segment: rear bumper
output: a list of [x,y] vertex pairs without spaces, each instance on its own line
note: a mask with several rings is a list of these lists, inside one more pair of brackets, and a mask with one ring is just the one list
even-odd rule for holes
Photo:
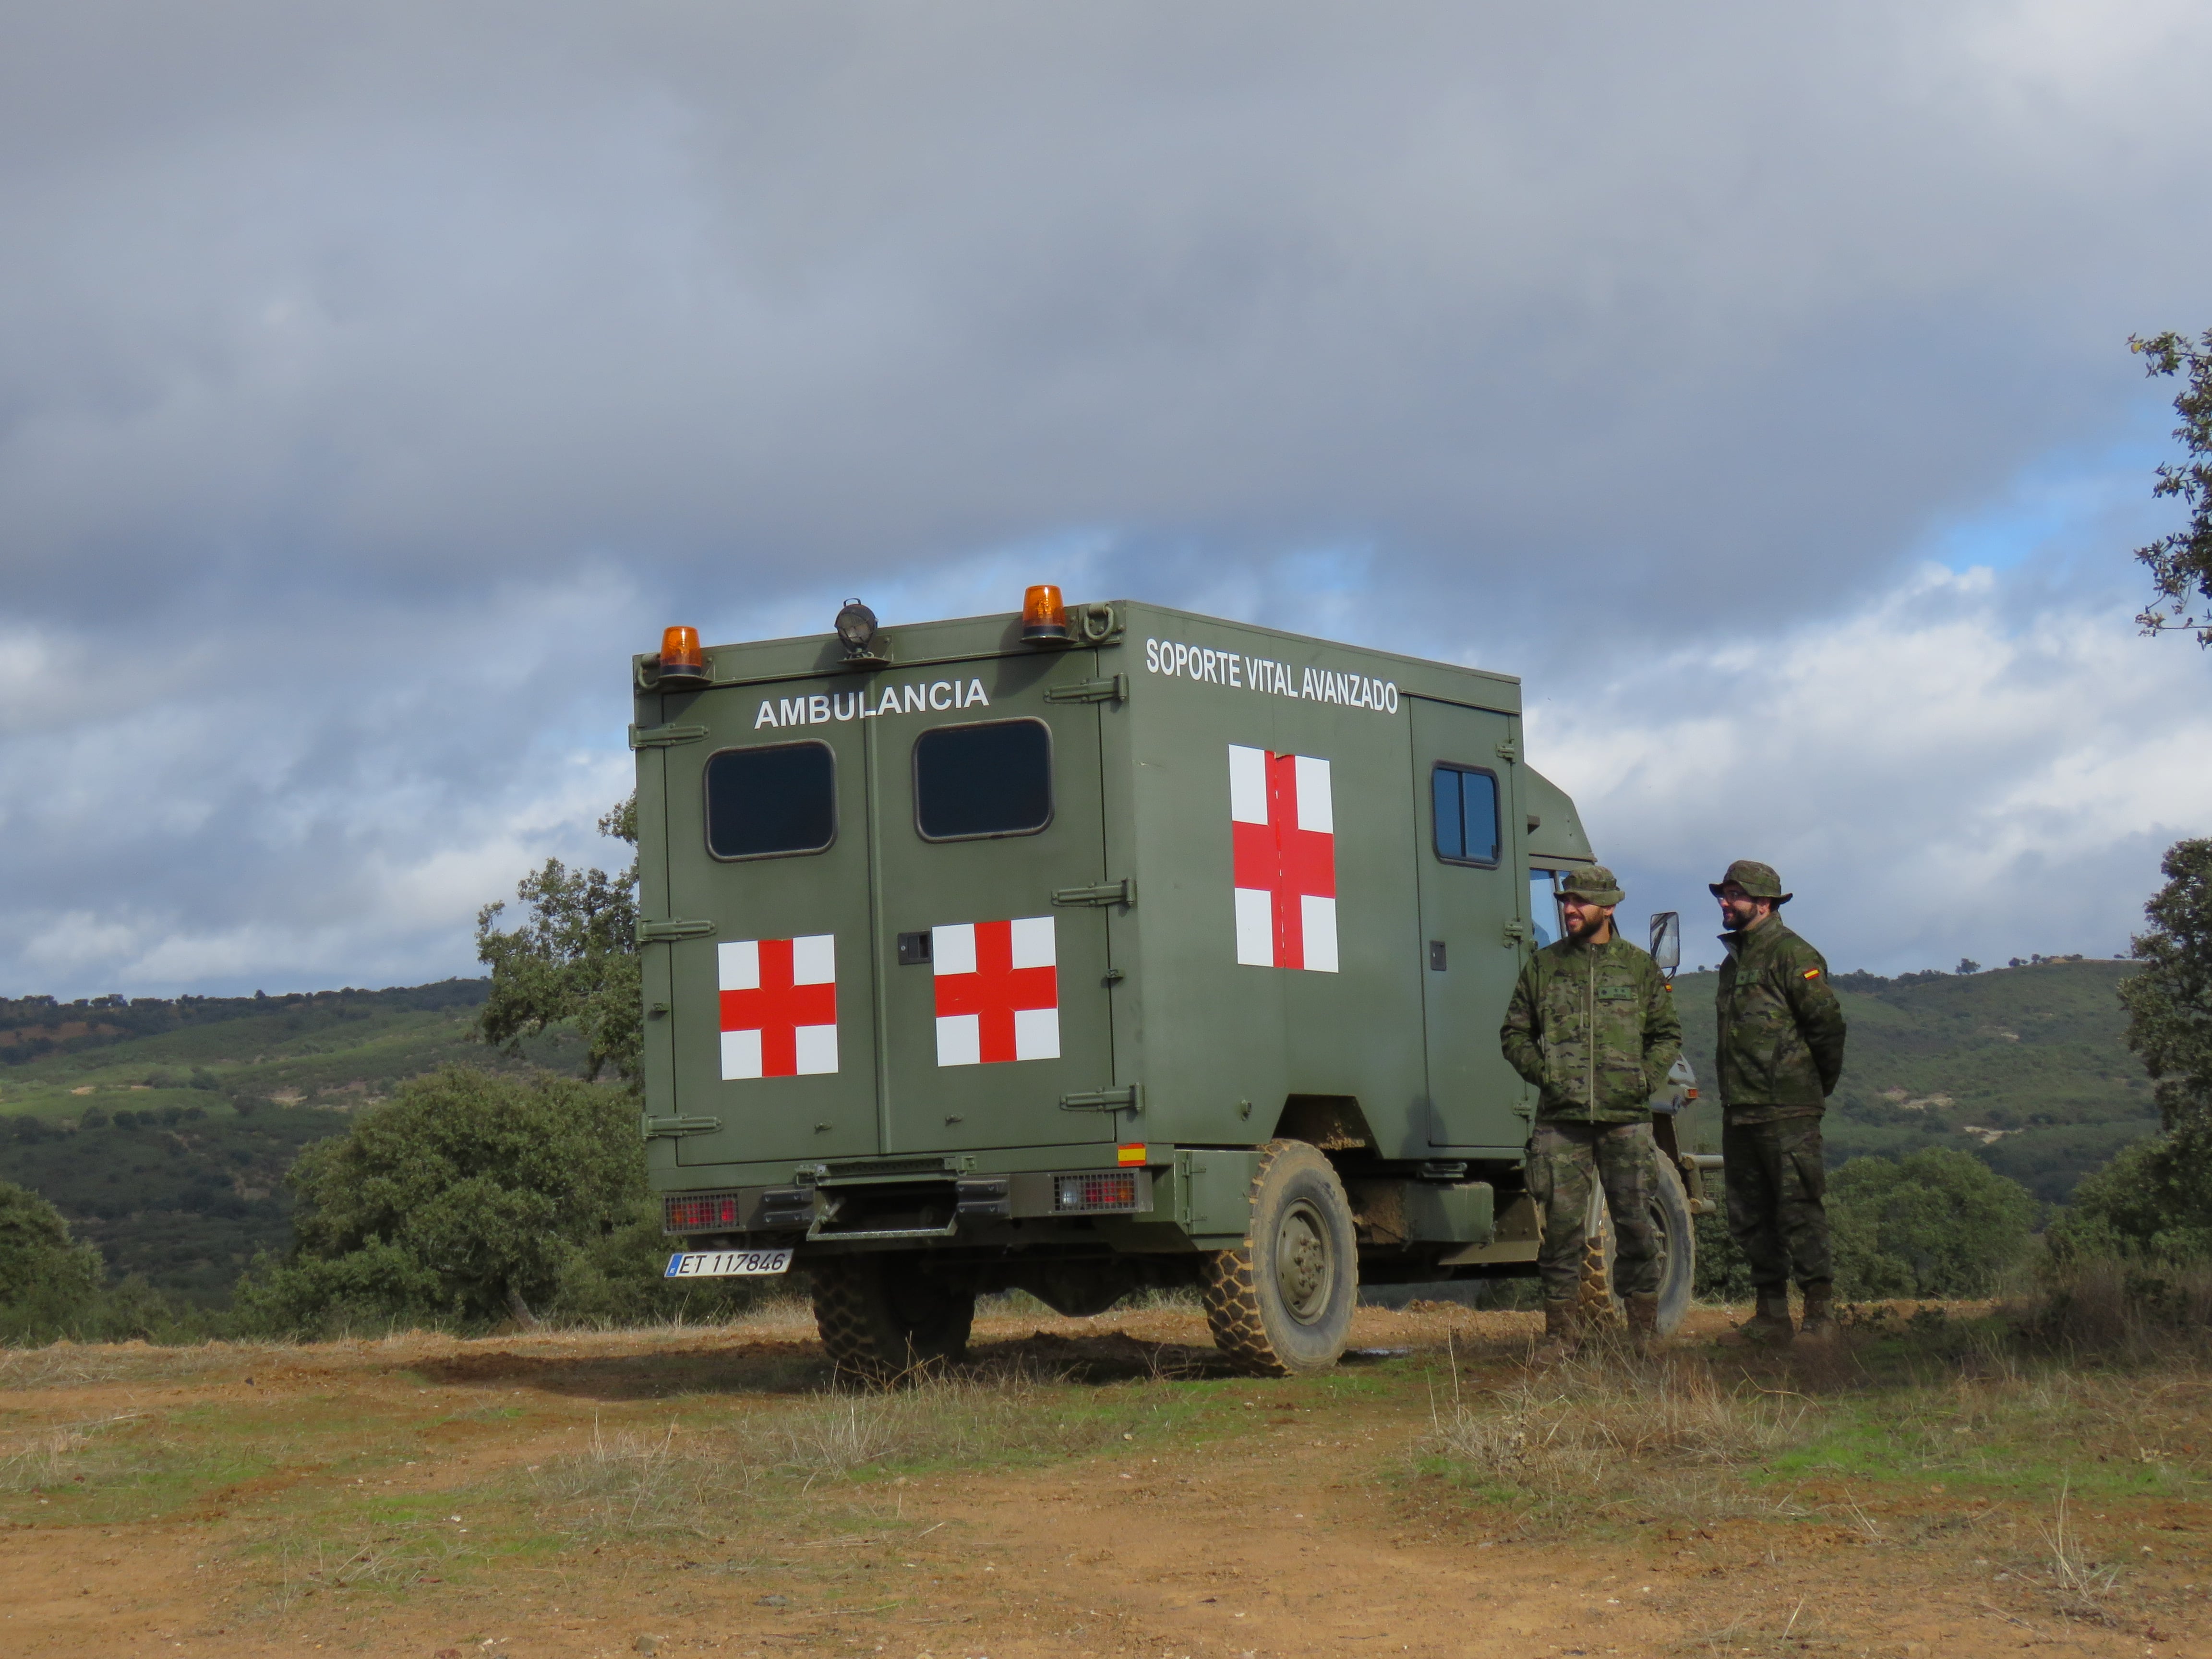
[[818,1179],[813,1182],[663,1194],[664,1233],[671,1237],[778,1236],[814,1243],[944,1240],[1010,1221],[1150,1217],[1154,1206],[1153,1172],[1146,1169],[1093,1169],[988,1175],[898,1175]]

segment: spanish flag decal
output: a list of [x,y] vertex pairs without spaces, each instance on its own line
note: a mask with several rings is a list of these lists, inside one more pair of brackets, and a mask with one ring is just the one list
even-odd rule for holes
[[1118,1162],[1121,1166],[1144,1166],[1147,1160],[1147,1147],[1145,1144],[1121,1145],[1118,1148]]

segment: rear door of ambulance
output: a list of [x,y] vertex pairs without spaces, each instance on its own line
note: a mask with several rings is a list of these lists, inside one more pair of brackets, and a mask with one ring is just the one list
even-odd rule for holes
[[1084,696],[1098,668],[1095,652],[1069,651],[994,657],[723,689],[665,701],[670,727],[706,734],[661,750],[670,919],[702,931],[670,942],[664,998],[647,963],[647,1045],[665,1044],[678,1167],[1065,1144],[1114,1138],[1110,1113],[1061,1108],[1062,1097],[1109,1088],[1112,1074],[1108,926],[1112,908],[1084,898],[1107,884],[1100,770],[1100,704]]
[[1119,876],[1106,849],[1101,766],[1102,681],[1097,652],[1075,649],[990,657],[884,680],[911,682],[901,710],[867,721],[877,819],[877,903],[884,949],[883,1094],[885,1152],[963,1152],[1111,1142],[1116,1120],[1109,1110],[1062,1104],[1068,1097],[1107,1092],[1113,1087],[1109,932],[1127,912],[1109,900]]
[[[879,1149],[876,980],[869,889],[870,777],[864,731],[858,719],[836,720],[834,710],[854,708],[861,678],[819,676],[665,697],[661,764],[641,767],[641,793],[659,775],[659,820],[665,825],[668,943],[644,947],[649,1082],[656,1058],[669,1078],[678,1168],[872,1154]],[[641,799],[641,835],[656,816]],[[656,948],[667,952],[665,975],[651,961]]]

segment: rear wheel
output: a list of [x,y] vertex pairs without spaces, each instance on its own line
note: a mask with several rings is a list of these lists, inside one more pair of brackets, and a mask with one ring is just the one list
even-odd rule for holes
[[1282,1376],[1324,1370],[1334,1364],[1346,1346],[1358,1289],[1356,1242],[1350,1206],[1335,1170],[1316,1149],[1301,1141],[1275,1140],[1266,1146],[1252,1182],[1249,1231],[1237,1249],[1212,1253],[1206,1265],[1202,1288],[1208,1321],[1218,1346],[1248,1374]]
[[[1694,1235],[1687,1197],[1674,1161],[1662,1156],[1657,1158],[1657,1178],[1650,1200],[1650,1212],[1660,1254],[1657,1329],[1662,1335],[1673,1334],[1686,1316],[1692,1298],[1695,1280]],[[1623,1304],[1613,1290],[1613,1233],[1602,1186],[1594,1186],[1585,1225],[1585,1260],[1579,1295],[1584,1319],[1594,1325],[1611,1323],[1620,1318]]]
[[926,1263],[906,1256],[869,1255],[831,1259],[810,1265],[817,1326],[823,1344],[836,1368],[877,1384],[897,1382],[933,1365],[956,1361],[964,1354],[973,1321],[975,1295],[971,1285],[930,1271]]

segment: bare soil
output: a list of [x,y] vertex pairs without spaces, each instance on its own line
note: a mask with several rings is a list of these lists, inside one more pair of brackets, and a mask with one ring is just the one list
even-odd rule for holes
[[[1545,1505],[1458,1477],[1432,1455],[1443,1412],[1516,1384],[1537,1328],[1534,1316],[1420,1305],[1359,1312],[1354,1356],[1330,1378],[1263,1383],[1224,1375],[1196,1316],[1178,1310],[979,1320],[974,1375],[1019,1383],[1024,1419],[996,1419],[1006,1454],[946,1458],[920,1442],[839,1468],[824,1437],[875,1409],[868,1396],[836,1395],[808,1322],[796,1311],[724,1329],[453,1339],[422,1335],[301,1347],[65,1347],[0,1357],[0,1655],[332,1652],[423,1656],[878,1654],[908,1659],[1202,1656],[2075,1653],[2212,1656],[2212,1507],[2195,1473],[2130,1487],[2116,1475],[2077,1488],[2072,1550],[2094,1583],[2069,1595],[2052,1544],[2053,1491],[2020,1479],[1834,1469],[1713,1506]],[[2212,1437],[2206,1389],[2164,1376],[2166,1447],[2145,1449],[2192,1473]],[[689,1510],[649,1481],[587,1492],[592,1469],[656,1468],[688,1446]],[[1753,1375],[1762,1392],[1837,1387],[1793,1356]],[[1701,1310],[1677,1347],[1725,1354],[1726,1316]],[[769,1468],[757,1449],[781,1434],[799,1461]],[[2082,1446],[2085,1469],[2130,1454]]]

